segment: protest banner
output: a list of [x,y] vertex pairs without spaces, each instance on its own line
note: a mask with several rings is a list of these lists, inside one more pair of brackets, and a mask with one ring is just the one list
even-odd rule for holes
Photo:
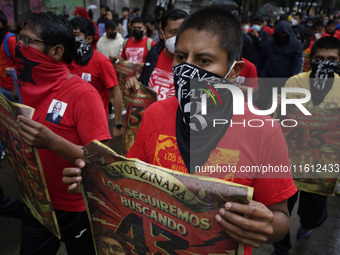
[[23,115],[29,118],[32,118],[34,112],[33,108],[21,104],[9,102],[4,96],[0,94],[0,138],[6,154],[7,159],[15,174],[23,201],[25,202],[34,217],[52,233],[60,239],[61,237],[54,209],[53,209],[47,188],[45,178],[38,153],[36,149],[28,146],[23,140],[19,132],[19,126],[16,120],[19,115]]
[[123,104],[125,107],[128,100],[129,94],[130,93],[129,91],[125,89],[125,84],[128,79],[132,77],[136,77],[137,73],[137,69],[135,65],[136,64],[131,63],[127,61],[121,61],[118,63],[114,64],[114,66],[119,84],[123,98]]
[[291,120],[291,125],[282,128],[285,136],[288,147],[294,181],[299,190],[305,191],[317,194],[334,196],[337,183],[337,179],[340,175],[340,139],[339,135],[340,129],[340,108],[334,108],[324,109],[317,107],[308,107],[307,110],[312,114],[308,117],[298,109],[292,106],[288,105],[286,118]]
[[222,227],[214,218],[218,211],[228,201],[248,204],[252,198],[253,188],[213,178],[185,174],[145,163],[137,159],[129,159],[116,154],[113,150],[97,141],[93,141],[84,148],[84,159],[87,165],[83,171],[83,195],[87,205],[93,232],[97,253],[101,255],[110,247],[122,254],[213,254],[244,254],[244,245],[238,243],[228,237]]
[[136,137],[138,133],[142,118],[147,107],[154,102],[157,101],[157,93],[151,89],[139,83],[138,91],[134,92],[131,92],[128,98],[127,105],[127,109],[125,117],[122,149],[123,155],[126,155],[132,146]]

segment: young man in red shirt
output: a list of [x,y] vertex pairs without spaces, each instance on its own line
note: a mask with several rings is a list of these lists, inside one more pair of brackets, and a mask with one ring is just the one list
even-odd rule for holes
[[[225,165],[236,164],[237,169],[243,166],[282,165],[289,166],[288,152],[281,129],[277,123],[252,132],[250,127],[234,126],[229,127],[225,125],[214,129],[206,130],[200,121],[205,119],[207,125],[212,126],[212,119],[206,118],[198,112],[194,114],[189,109],[195,105],[191,100],[200,87],[190,87],[191,78],[205,79],[208,83],[212,81],[223,82],[223,77],[234,79],[238,76],[244,66],[244,62],[236,60],[240,57],[242,41],[240,25],[233,15],[223,9],[210,7],[200,10],[190,15],[182,24],[177,33],[177,38],[173,68],[176,96],[165,100],[153,103],[145,112],[139,133],[133,146],[129,152],[127,157],[136,158],[148,163],[166,167],[177,171],[194,173],[195,166],[190,161],[203,165],[207,162],[216,164],[216,160]],[[286,200],[296,192],[296,188],[291,177],[285,178],[262,178],[251,173],[244,175],[234,176],[231,181],[254,187],[254,197],[250,204],[244,205],[234,202],[228,202],[219,211],[215,218],[223,227],[227,235],[237,241],[246,245],[245,254],[251,254],[251,247],[258,247],[264,243],[279,240],[289,231],[289,216]],[[243,117],[246,121],[255,116],[248,109],[243,116],[236,115],[232,116],[233,108],[231,94],[221,89],[219,94],[223,100],[223,105],[216,113],[216,118],[223,116],[239,123]],[[64,172],[64,183],[71,184],[68,191],[73,191],[79,186],[81,169],[77,168],[66,168]],[[173,155],[171,160],[165,157],[160,146],[167,140],[167,146]],[[78,166],[83,167],[85,162],[78,160]],[[265,117],[256,115],[257,119]],[[196,100],[196,107],[200,104]]]
[[116,137],[121,136],[123,131],[122,126],[122,97],[117,78],[116,73],[112,64],[111,61],[98,51],[93,49],[90,44],[92,42],[94,34],[94,27],[91,21],[82,17],[78,17],[71,20],[70,22],[75,32],[76,36],[77,54],[74,61],[70,64],[70,69],[73,74],[77,75],[88,82],[96,88],[103,100],[105,110],[108,118],[109,110],[109,102],[110,96],[112,96],[115,115],[113,131],[113,135]]
[[[177,31],[180,25],[188,15],[185,11],[178,9],[173,9],[166,12],[161,19],[159,33],[161,41],[156,44],[147,55],[145,61],[146,64],[143,68],[139,80],[142,84],[152,89],[158,93],[158,100],[163,100],[171,97],[175,95],[175,89],[173,83],[172,65],[174,54],[176,35]],[[126,82],[126,88],[136,91],[138,86],[137,78],[133,77]]]
[[[90,255],[95,254],[89,223],[84,202],[81,194],[70,194],[65,191],[66,186],[61,181],[63,168],[72,166],[76,159],[83,157],[82,147],[95,139],[105,142],[111,138],[102,101],[97,91],[88,83],[70,72],[68,65],[72,62],[75,50],[73,29],[68,21],[54,14],[41,12],[32,14],[28,17],[24,27],[20,32],[20,43],[9,46],[11,55],[16,63],[21,95],[24,104],[36,108],[32,120],[23,116],[18,116],[19,133],[29,146],[37,147],[52,204],[55,210],[61,233],[61,240],[51,233],[34,218],[27,209],[24,213],[22,223],[22,239],[21,254],[56,254],[60,244],[60,240],[65,243],[68,254],[81,255],[86,254]],[[46,120],[47,115],[55,105],[60,106],[61,121],[57,123]]]
[[340,39],[340,31],[336,30],[336,25],[335,20],[332,19],[328,21],[324,32],[321,36],[322,37],[330,36],[334,37],[338,39]]
[[146,30],[145,23],[143,19],[138,16],[131,21],[130,26],[132,34],[132,37],[125,41],[123,45],[123,50],[121,55],[121,59],[136,64],[141,68],[142,68],[145,61],[145,57],[152,46],[156,44],[151,38],[145,36]]

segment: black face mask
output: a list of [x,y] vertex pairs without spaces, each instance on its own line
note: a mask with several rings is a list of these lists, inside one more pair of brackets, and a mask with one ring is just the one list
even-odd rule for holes
[[142,30],[136,29],[132,31],[133,37],[138,41],[142,39],[144,35],[144,31]]
[[[183,63],[173,68],[174,83],[176,94],[179,104],[176,116],[176,135],[178,147],[185,164],[190,173],[194,172],[196,166],[203,166],[209,157],[210,153],[214,149],[225,134],[229,126],[229,122],[232,116],[233,108],[233,99],[230,91],[225,89],[224,90],[214,89],[214,84],[225,83],[229,82],[224,78],[187,63]],[[201,92],[209,90],[213,91],[214,97],[219,98],[220,102],[217,106],[212,99],[207,100],[208,114],[202,116],[201,109]],[[220,125],[213,127],[213,119],[228,119],[228,124],[224,125]]]
[[116,38],[117,32],[110,32],[112,33],[108,33],[107,36],[109,39],[115,39]]
[[80,65],[85,66],[88,64],[93,55],[93,49],[91,45],[87,41],[77,37],[75,39],[75,44],[77,48],[76,54],[74,60],[75,58],[75,62]]
[[334,72],[338,72],[339,68],[339,62],[334,62],[327,60],[318,60],[320,61],[311,60],[311,67],[312,71],[310,75],[311,80],[310,83],[312,101],[314,106],[316,106],[320,104],[331,89],[334,81]]
[[288,42],[289,40],[289,36],[274,35],[273,37],[276,42],[280,44],[283,44]]

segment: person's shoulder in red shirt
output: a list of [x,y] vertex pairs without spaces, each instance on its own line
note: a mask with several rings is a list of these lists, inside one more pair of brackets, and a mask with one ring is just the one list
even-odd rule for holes
[[340,39],[340,31],[338,30],[336,30],[334,36],[335,37],[338,39]]
[[[0,87],[1,87],[9,91],[13,91],[14,85],[13,81],[11,77],[7,77],[5,73],[6,68],[11,67],[15,68],[15,64],[13,60],[15,55],[16,38],[13,34],[13,36],[9,36],[7,40],[6,41],[6,47],[8,51],[8,52],[5,51],[4,44],[5,39],[10,33],[8,32],[5,37],[1,45],[0,50]],[[12,57],[9,57],[7,53],[10,53],[8,54]]]
[[[337,31],[337,29],[334,33],[333,37],[338,38],[336,39],[340,39],[340,31]],[[325,32],[320,36],[323,37],[331,36],[329,33]]]
[[268,26],[266,26],[262,29],[269,34],[270,37],[273,33],[274,31],[274,29]]

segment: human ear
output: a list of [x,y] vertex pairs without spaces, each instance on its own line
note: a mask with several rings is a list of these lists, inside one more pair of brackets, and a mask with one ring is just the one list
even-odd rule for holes
[[64,47],[61,45],[56,45],[52,47],[51,47],[49,51],[49,54],[48,55],[54,59],[58,61],[61,61],[63,57],[64,51]]
[[240,74],[245,65],[245,62],[243,61],[236,61],[236,62],[228,77],[230,78],[234,78],[236,79]]
[[85,40],[90,43],[92,43],[93,39],[93,36],[87,36]]

